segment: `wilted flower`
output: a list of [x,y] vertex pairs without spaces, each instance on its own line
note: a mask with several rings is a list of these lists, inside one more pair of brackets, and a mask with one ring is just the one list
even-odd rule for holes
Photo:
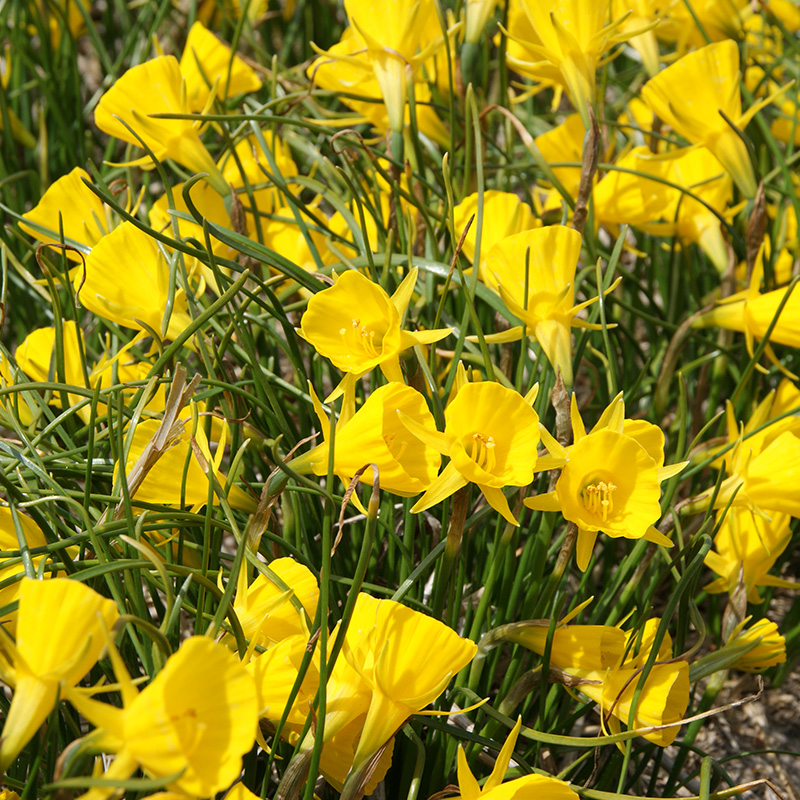
[[9,659],[0,658],[0,669],[3,681],[14,688],[11,705],[6,717],[0,742],[0,771],[5,772],[53,709],[58,695],[77,683],[95,664],[106,644],[104,631],[114,625],[119,615],[115,603],[104,598],[82,583],[63,578],[40,581],[23,578],[19,593],[19,609],[15,642],[1,625],[0,646]]
[[609,405],[592,431],[587,434],[577,408],[577,401],[573,394],[571,411],[574,445],[565,449],[548,434],[544,442],[551,456],[567,459],[553,491],[525,499],[525,506],[542,511],[560,511],[566,519],[576,524],[578,529],[576,552],[577,565],[583,572],[588,566],[597,536],[601,531],[615,538],[644,539],[668,547],[673,543],[653,526],[661,515],[660,501],[660,483],[681,471],[688,461],[664,467],[664,435],[654,424],[624,420],[624,404],[621,393]]

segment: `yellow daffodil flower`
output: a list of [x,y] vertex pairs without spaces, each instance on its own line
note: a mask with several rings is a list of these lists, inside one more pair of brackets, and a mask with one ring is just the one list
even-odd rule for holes
[[103,630],[112,627],[119,617],[116,605],[80,582],[62,578],[40,581],[23,578],[19,591],[19,607],[15,642],[1,625],[0,647],[7,655],[7,660],[0,657],[0,670],[3,681],[14,688],[11,706],[6,717],[0,741],[0,771],[5,772],[53,709],[58,695],[77,683],[95,664],[106,644]]
[[461,800],[523,800],[534,797],[538,800],[577,800],[578,796],[567,783],[552,777],[536,774],[531,774],[503,783],[523,721],[519,718],[500,751],[491,774],[481,787],[469,767],[463,746],[459,745],[457,765],[458,783]]
[[231,48],[222,42],[199,21],[195,21],[190,29],[179,65],[185,84],[187,106],[191,111],[200,112],[207,106],[211,90],[221,102],[232,96],[259,90],[262,83],[257,74],[240,56],[232,53]]
[[727,510],[714,539],[714,550],[708,552],[704,563],[720,577],[703,588],[710,593],[727,592],[732,595],[742,582],[749,602],[759,604],[763,600],[757,588],[764,586],[776,586],[793,589],[800,588],[800,584],[768,574],[778,558],[785,550],[791,538],[790,515],[773,511],[768,519],[746,508],[731,507]]
[[[9,579],[17,575],[24,575],[25,567],[21,558],[1,558],[0,563],[0,584],[7,584],[0,589],[0,607],[9,605],[17,601],[23,584],[19,581],[13,583]],[[20,551],[21,543],[10,508],[0,505],[0,551]],[[40,527],[28,515],[18,512],[17,517],[24,541],[30,549],[46,546],[47,541]],[[14,636],[16,629],[16,620],[18,615],[16,612],[2,617],[2,626]],[[40,562],[47,556],[32,556],[33,567],[38,570]],[[45,571],[45,578],[50,574]]]
[[644,539],[670,548],[673,543],[653,526],[661,515],[660,500],[660,483],[681,471],[688,461],[664,467],[664,437],[659,428],[643,421],[635,422],[624,419],[624,404],[621,393],[606,409],[594,429],[587,434],[573,394],[571,410],[574,444],[565,449],[545,431],[543,435],[545,445],[552,456],[567,459],[554,491],[525,499],[525,506],[542,511],[559,511],[578,527],[576,558],[579,569],[584,572],[588,566],[598,533],[603,532],[615,538]]
[[754,198],[756,191],[757,181],[747,148],[740,135],[723,117],[721,111],[739,130],[743,130],[756,113],[773,100],[774,96],[754,105],[743,114],[740,90],[739,51],[735,41],[725,40],[702,48],[683,57],[651,79],[642,89],[641,94],[656,115],[693,144],[701,144],[711,151],[731,175],[735,183],[746,198]]
[[[205,469],[211,470],[221,486],[226,486],[226,477],[220,470],[221,460],[224,453],[227,428],[223,426],[222,431],[223,435],[217,446],[216,454],[212,455],[210,445],[202,424],[195,425],[194,431],[186,427],[187,419],[179,419],[179,428],[170,447],[161,456],[147,473],[133,497],[134,502],[171,505],[183,503],[196,509],[204,506],[208,503],[209,479]],[[161,424],[159,420],[149,419],[139,422],[135,429],[125,465],[126,473],[130,473],[139,460]],[[257,503],[252,497],[237,486],[229,486],[227,493],[227,498],[232,507],[251,513],[255,510]],[[192,447],[192,439],[207,464],[201,465]],[[117,462],[114,472],[115,482],[119,466]]]
[[[481,240],[482,266],[485,260],[485,256],[495,244],[505,238],[540,226],[542,222],[534,217],[532,209],[515,194],[496,190],[488,190],[483,193],[483,223],[481,233]],[[477,234],[477,216],[479,195],[475,193],[464,198],[453,210],[456,237],[460,236],[473,214],[476,218],[468,230],[461,251],[468,260],[474,263]],[[483,265],[480,273],[483,281],[488,283]]]
[[[669,746],[676,737],[689,700],[689,664],[685,661],[672,659],[672,644],[668,634],[662,642],[656,661],[650,671],[639,696],[633,723],[635,728],[670,726],[663,729],[642,733],[644,738],[662,747]],[[572,675],[586,681],[577,688],[600,706],[603,727],[614,733],[620,732],[622,722],[627,726],[642,668],[650,656],[659,619],[649,619],[645,625],[638,652],[630,639],[639,640],[635,631],[626,633],[626,658],[616,666],[605,670],[566,670]]]
[[743,655],[731,665],[735,669],[748,672],[760,673],[772,666],[786,662],[786,646],[785,637],[778,632],[778,625],[765,617],[745,628],[751,617],[747,617],[734,631],[727,644],[731,646],[738,646],[756,641],[757,645]]
[[[398,411],[402,413],[404,420],[410,419],[422,430],[435,434],[435,422],[422,394],[404,384],[392,382],[372,392],[361,408],[355,413],[345,404],[337,422],[335,439],[334,472],[347,485],[354,474],[369,462],[377,464],[381,488],[394,494],[412,496],[426,490],[434,480],[441,462],[438,452],[412,432],[399,420]],[[299,472],[312,471],[318,475],[326,475],[328,469],[329,445],[326,441],[291,462],[290,466]],[[315,393],[310,389],[323,436],[327,440],[330,426],[327,416]],[[370,469],[361,476],[362,483],[372,485],[373,477]]]
[[[171,158],[194,172],[208,173],[207,181],[224,197],[230,193],[229,187],[199,136],[200,120],[155,118],[154,114],[182,114],[190,111],[187,101],[186,90],[178,61],[174,56],[161,56],[133,67],[123,74],[101,98],[95,110],[95,122],[100,130],[130,144],[141,146],[138,137],[150,148],[158,159]],[[150,159],[146,158],[137,163],[147,163]],[[126,124],[138,135],[133,135]]]
[[[641,146],[633,149],[617,161],[618,170],[610,170],[593,190],[595,220],[603,224],[629,224],[658,236],[679,236],[683,241],[694,243],[701,247],[721,274],[728,268],[728,245],[723,234],[719,218],[708,207],[723,215],[733,195],[731,178],[719,161],[704,147],[687,148],[654,157],[648,147]],[[707,206],[684,193],[663,183],[659,179],[681,186],[705,202]],[[653,175],[651,180],[633,172]]]
[[[192,323],[188,314],[186,297],[183,289],[176,290],[171,314],[165,329],[164,317],[169,299],[170,268],[162,250],[156,240],[127,220],[103,238],[93,248],[86,262],[85,280],[80,276],[76,276],[76,287],[81,303],[90,311],[121,326],[152,332],[174,339]],[[120,280],[120,274],[125,275],[125,281]]]
[[420,711],[442,693],[454,675],[470,662],[477,650],[475,643],[461,637],[441,622],[390,600],[377,600],[361,592],[358,597],[342,652],[352,668],[361,675],[371,691],[371,701],[354,759],[354,770],[385,744],[411,715]]
[[[571,387],[573,380],[570,327],[578,327],[596,330],[603,327],[576,318],[577,314],[599,298],[574,305],[574,280],[582,242],[581,235],[575,229],[562,226],[549,226],[514,235],[500,241],[487,253],[484,263],[485,272],[492,278],[486,282],[492,288],[496,288],[509,310],[524,323],[524,327],[540,344],[553,368],[561,373],[565,383]],[[517,326],[505,331],[485,336],[486,342],[508,342],[522,339],[523,326]],[[620,279],[605,291],[613,291]]]
[[404,382],[399,362],[399,354],[410,347],[437,342],[451,333],[450,328],[415,332],[402,330],[401,321],[413,294],[418,272],[414,267],[391,297],[382,288],[358,272],[351,270],[338,275],[333,286],[318,293],[310,299],[298,333],[335,366],[347,374],[346,378],[326,400],[332,401],[343,393],[347,395],[353,391],[357,379],[378,366],[389,381]]
[[[387,107],[382,100],[381,88],[372,70],[366,68],[367,57],[364,40],[352,26],[343,31],[342,38],[307,68],[307,75],[314,85],[326,90],[341,93],[340,101],[354,111],[359,116],[337,117],[326,120],[316,120],[317,124],[323,124],[339,127],[348,127],[367,122],[383,135],[391,128]],[[432,96],[428,84],[418,79],[413,82],[417,131],[437,143],[445,144],[449,143],[449,131],[431,106]],[[410,112],[407,104],[404,108],[404,135],[409,133]],[[356,66],[349,60],[354,57],[365,61],[364,67]],[[347,56],[346,60],[338,59],[340,55]],[[438,20],[433,20],[438,28]]]
[[353,50],[348,54],[316,49],[319,54],[364,70],[372,70],[385,102],[390,130],[402,134],[408,82],[413,81],[416,71],[444,43],[441,33],[431,39],[426,36],[432,28],[429,22],[437,17],[433,0],[391,0],[377,7],[369,0],[346,0],[345,7],[349,21],[355,32],[352,36]]
[[[586,133],[580,115],[571,113],[563,122],[535,138],[535,144],[545,161],[549,164],[564,162],[575,162],[581,165],[583,158],[583,146]],[[552,167],[552,173],[571,197],[577,197],[581,174],[581,166]],[[562,196],[555,188],[549,188],[541,204],[541,210],[537,209],[542,214],[555,210],[560,212],[564,203]]]
[[[112,227],[108,217],[108,210],[98,196],[87,187],[84,181],[90,181],[89,173],[77,166],[72,171],[52,183],[34,208],[22,215],[29,224],[20,223],[21,229],[40,242],[61,242],[61,231],[65,243],[74,247],[86,256],[90,251]],[[78,254],[68,250],[65,254],[69,260],[82,263]]]
[[[76,688],[68,692],[68,699],[96,728],[86,739],[97,752],[116,754],[105,774],[104,778],[124,780],[138,768],[154,778],[181,774],[170,788],[193,797],[210,797],[227,788],[241,773],[242,756],[252,748],[256,732],[257,709],[254,683],[236,656],[225,647],[204,636],[193,636],[182,643],[180,649],[168,659],[166,665],[140,693],[134,685],[122,659],[113,644],[109,644],[109,651],[122,696],[122,708],[98,701]],[[102,800],[113,792],[113,788],[92,788],[82,796],[83,800]]]
[[432,507],[469,483],[476,483],[489,504],[511,524],[519,524],[511,511],[502,489],[507,486],[519,487],[531,484],[535,469],[552,468],[552,464],[538,464],[539,417],[532,407],[538,387],[534,387],[525,397],[494,382],[467,383],[465,373],[454,386],[456,393],[445,410],[445,431],[441,433],[421,426],[406,415],[400,417],[411,433],[431,448],[449,457],[450,461],[411,510],[417,513]]
[[609,23],[611,0],[520,0],[520,4],[526,15],[536,38],[530,41],[522,40],[512,29],[507,34],[527,52],[524,60],[507,55],[509,66],[526,76],[547,81],[556,80],[564,86],[586,129],[590,127],[588,105],[595,102],[596,71],[603,54],[617,44],[643,31],[622,30],[625,15],[615,19]]
[[[761,293],[764,270],[763,259],[765,250],[762,246],[755,263],[748,288],[726,298],[710,311],[703,314],[693,321],[692,328],[719,327],[744,333],[748,353],[752,357],[754,350],[753,344],[755,339],[762,339],[778,313],[778,309],[783,302],[789,289],[783,288]],[[771,331],[769,341],[763,350],[772,363],[778,365],[779,361],[770,343],[784,344],[796,348],[800,347],[800,292],[792,291]],[[785,367],[779,366],[781,370],[786,373]]]

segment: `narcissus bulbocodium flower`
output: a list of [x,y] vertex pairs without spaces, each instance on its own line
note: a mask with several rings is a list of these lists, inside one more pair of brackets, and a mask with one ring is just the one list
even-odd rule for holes
[[[662,747],[669,746],[676,737],[688,704],[690,687],[688,661],[673,660],[671,638],[666,634],[639,696],[633,721],[633,728],[662,728],[641,733],[644,738]],[[604,670],[566,670],[569,674],[586,681],[577,688],[599,705],[603,728],[615,734],[621,730],[621,723],[628,725],[634,697],[644,667],[650,655],[660,620],[651,618],[645,625],[640,645],[634,645],[631,640],[638,641],[637,631],[630,631],[626,635],[627,656],[617,666]]]
[[[436,23],[437,16],[434,0],[391,0],[378,4],[365,0],[345,0],[345,8],[349,22],[358,36],[352,35],[354,50],[348,54],[325,51],[315,48],[319,54],[364,70],[372,70],[381,91],[387,111],[390,130],[402,134],[408,82],[414,80],[415,72],[443,43],[443,36]],[[439,30],[432,38],[429,33]],[[357,43],[359,36],[364,44]]]
[[[633,148],[615,163],[619,170],[610,170],[593,190],[595,220],[603,224],[629,224],[658,236],[679,236],[683,241],[698,244],[722,274],[728,266],[728,245],[723,235],[719,215],[723,215],[733,195],[731,178],[719,161],[704,147],[686,148],[654,156],[647,146]],[[684,188],[706,205],[678,189],[661,182],[663,180]],[[653,176],[651,180],[634,172]]]
[[574,444],[565,449],[544,430],[542,439],[551,456],[566,460],[554,491],[525,499],[525,506],[542,511],[560,511],[566,519],[577,525],[576,561],[580,570],[585,571],[588,566],[598,533],[603,532],[615,538],[644,539],[671,548],[672,542],[655,528],[654,524],[661,515],[660,500],[660,483],[679,473],[688,461],[664,467],[664,436],[660,428],[644,421],[626,420],[624,403],[621,392],[604,411],[595,427],[587,434],[573,393],[571,405],[571,416]]
[[271,574],[275,576],[289,588],[288,594],[268,575],[261,573],[248,585],[246,568],[240,569],[234,608],[245,636],[252,644],[264,647],[269,647],[292,636],[303,636],[307,638],[310,634],[305,617],[290,601],[291,596],[296,597],[308,618],[314,620],[319,594],[318,581],[308,568],[289,557],[274,559],[268,565]]
[[[95,111],[95,122],[100,130],[121,140],[140,147],[139,137],[158,159],[170,158],[197,173],[207,173],[207,181],[223,196],[230,194],[230,189],[205,146],[200,139],[199,129],[202,124],[199,120],[155,118],[153,114],[180,114],[189,113],[186,90],[178,61],[174,56],[161,56],[133,67],[123,74],[100,99]],[[141,165],[149,163],[149,157],[145,157],[134,163]],[[209,96],[210,103],[216,95]],[[126,124],[136,133],[131,133]]]
[[[486,190],[483,195],[483,214],[480,247],[483,255],[482,262],[493,246],[506,237],[541,226],[541,221],[534,217],[532,209],[514,193],[492,190]],[[478,229],[477,215],[479,200],[479,194],[475,193],[464,198],[453,210],[456,237],[460,237],[471,217],[475,214],[475,218],[464,240],[461,253],[470,261],[474,263]],[[481,277],[486,283],[485,270],[481,269]]]
[[[484,337],[487,342],[510,342],[520,340],[525,330],[537,339],[554,369],[561,372],[564,382],[571,387],[573,380],[570,327],[577,327],[595,330],[602,329],[602,325],[589,323],[575,317],[579,312],[596,301],[596,297],[574,306],[574,279],[582,242],[581,234],[572,228],[555,225],[527,231],[502,239],[486,254],[483,265],[489,287],[497,290],[508,308],[524,325]],[[605,291],[611,292],[619,283],[619,279]]]
[[342,651],[350,665],[366,683],[371,693],[370,704],[354,759],[354,770],[385,744],[411,715],[420,711],[442,693],[454,675],[470,662],[477,650],[476,643],[463,638],[441,622],[390,600],[377,600],[361,592],[357,600]]
[[491,774],[481,787],[468,766],[466,754],[462,745],[459,745],[457,766],[458,782],[461,800],[526,800],[531,797],[540,800],[577,800],[578,796],[565,782],[549,776],[531,774],[503,783],[523,721],[519,718],[500,751]]
[[[715,308],[693,320],[692,327],[696,328],[717,327],[743,332],[748,352],[752,358],[754,350],[753,344],[755,339],[762,339],[773,322],[777,318],[764,350],[769,360],[785,373],[785,369],[780,363],[771,345],[775,342],[800,349],[800,293],[792,286],[765,292],[760,291],[764,273],[764,249],[762,245],[755,263],[748,288],[724,299]],[[786,298],[779,316],[777,311]],[[791,291],[787,300],[785,295]]]
[[651,79],[642,89],[641,94],[656,115],[693,144],[701,144],[711,151],[728,171],[744,196],[750,198],[755,196],[757,183],[752,164],[745,144],[740,135],[722,115],[722,112],[739,131],[743,130],[756,113],[773,100],[773,96],[754,105],[743,114],[740,90],[739,51],[735,41],[726,40],[708,45],[683,57]]
[[727,644],[732,647],[757,642],[754,648],[745,653],[730,666],[735,669],[748,672],[759,673],[772,666],[786,662],[786,648],[785,637],[779,633],[777,624],[766,618],[761,619],[745,628],[751,617],[747,617],[735,629]]
[[190,29],[179,65],[181,74],[185,81],[186,103],[191,111],[200,112],[207,106],[211,92],[221,101],[233,96],[258,90],[262,83],[258,75],[240,56],[233,54],[230,47],[221,41],[200,22],[196,21]]
[[[90,175],[80,167],[76,168],[52,183],[34,208],[22,215],[28,224],[21,222],[20,228],[38,241],[60,243],[62,232],[64,242],[76,248],[85,256],[112,227],[107,208],[100,199],[83,181],[90,181]],[[67,249],[66,258],[81,263],[81,257],[76,253]]]
[[[355,111],[358,116],[336,116],[329,119],[318,119],[316,123],[336,127],[347,127],[368,122],[383,135],[391,128],[387,107],[382,101],[381,88],[368,64],[364,40],[353,27],[348,27],[343,33],[341,39],[307,68],[307,76],[317,87],[343,94],[338,100]],[[444,145],[449,141],[448,129],[439,118],[431,104],[432,97],[429,85],[421,80],[419,74],[413,84],[415,99],[416,124],[418,133]],[[410,135],[410,112],[407,104],[404,110],[404,135]],[[356,58],[365,62],[362,66],[354,66],[349,58]],[[436,32],[440,33],[435,17],[431,20],[436,26]],[[348,60],[337,59],[339,55],[347,56]]]
[[[209,499],[209,476],[205,470],[210,470],[223,488],[226,484],[226,477],[220,469],[227,439],[227,426],[222,424],[216,453],[212,455],[211,448],[202,423],[196,424],[189,419],[194,413],[190,406],[177,422],[172,443],[150,469],[133,497],[134,502],[161,504],[183,504],[196,508],[206,505]],[[126,474],[131,472],[159,428],[160,420],[150,419],[137,423],[125,464]],[[257,503],[253,498],[236,485],[227,487],[226,497],[232,507],[251,513],[255,510]],[[206,463],[201,464],[193,447],[192,441]],[[113,472],[116,483],[119,466],[118,462]],[[213,493],[212,498],[217,502],[217,496]]]
[[588,104],[594,105],[597,67],[603,54],[617,44],[646,29],[636,31],[622,28],[626,15],[609,22],[611,0],[520,0],[520,5],[525,12],[535,38],[529,42],[516,35],[513,29],[507,33],[525,52],[525,58],[516,58],[509,53],[507,59],[510,66],[525,76],[550,82],[556,82],[564,86],[586,129],[590,127]]
[[399,354],[410,347],[437,342],[451,333],[451,328],[414,332],[402,330],[401,323],[413,293],[419,269],[413,267],[391,297],[378,285],[357,271],[350,270],[338,275],[333,286],[314,295],[309,301],[297,333],[347,375],[339,386],[325,401],[331,401],[344,394],[352,393],[356,380],[378,366],[388,380],[400,383],[404,380],[399,361]]
[[[126,221],[102,238],[93,248],[86,261],[85,278],[78,274],[75,280],[79,298],[83,306],[99,316],[123,326],[150,332],[173,340],[191,324],[184,288],[175,289],[170,316],[165,321],[165,314],[170,298],[170,265],[157,241],[132,223]],[[124,275],[126,280],[120,280],[120,275]]]
[[[67,698],[96,729],[86,737],[85,744],[98,752],[116,754],[104,777],[123,781],[139,768],[152,777],[166,777],[180,773],[180,777],[167,788],[195,797],[210,797],[227,788],[241,773],[242,756],[250,750],[254,742],[257,723],[255,684],[237,657],[223,645],[203,636],[193,636],[182,643],[180,649],[169,658],[164,667],[140,693],[134,685],[124,663],[115,646],[109,642],[109,653],[122,697],[122,708],[93,699],[90,695],[98,691],[71,689]],[[90,789],[81,800],[102,800],[114,792],[113,787]]]
[[550,469],[556,464],[544,459],[539,463],[537,448],[540,439],[538,414],[532,408],[538,389],[538,384],[525,397],[492,381],[469,383],[463,368],[459,368],[459,375],[454,386],[454,393],[445,411],[445,432],[425,428],[404,413],[400,418],[410,432],[429,447],[450,458],[450,462],[411,509],[415,513],[428,509],[470,483],[476,483],[489,504],[513,525],[519,524],[512,513],[502,489],[507,486],[520,487],[530,485],[535,469]]
[[[441,462],[439,452],[401,423],[398,411],[421,430],[436,434],[435,422],[423,395],[402,383],[392,382],[373,391],[360,409],[354,413],[352,407],[345,402],[336,425],[334,461],[334,473],[347,485],[354,474],[369,462],[378,466],[381,488],[394,494],[412,496],[426,490],[435,479]],[[329,446],[327,442],[330,426],[327,416],[314,391],[309,388],[325,442],[289,463],[297,471],[312,471],[318,475],[326,475],[328,468]],[[373,479],[372,470],[367,470],[361,477],[362,482],[372,485]]]
[[115,603],[104,598],[82,583],[64,578],[41,581],[23,578],[19,591],[19,607],[15,642],[1,625],[0,646],[6,657],[0,657],[0,678],[14,689],[11,705],[6,717],[0,741],[0,771],[5,772],[53,709],[58,696],[82,679],[95,663],[106,645],[105,631],[114,625],[119,615]]
[[[0,505],[0,552],[19,551],[24,543],[30,549],[44,547],[47,543],[46,537],[38,525],[28,516],[20,512],[15,515],[19,525],[18,532],[11,509]],[[23,582],[10,580],[15,576],[25,574],[25,567],[22,558],[0,558],[0,585],[5,584],[0,590],[0,607],[6,606],[18,600]],[[2,617],[2,625],[10,634],[15,635],[18,612],[13,612]],[[42,560],[48,557],[43,555],[31,556],[33,568],[38,571]],[[44,571],[44,577],[48,578],[50,573]]]

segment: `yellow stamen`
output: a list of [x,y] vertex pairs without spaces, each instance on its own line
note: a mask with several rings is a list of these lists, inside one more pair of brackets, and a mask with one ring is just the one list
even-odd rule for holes
[[472,436],[472,444],[470,453],[470,457],[476,464],[487,472],[491,472],[494,468],[496,464],[496,458],[494,450],[495,446],[495,442],[492,436],[487,437],[475,432]]
[[592,515],[600,515],[603,522],[607,521],[609,514],[613,513],[613,492],[617,488],[613,483],[602,481],[588,484],[582,489],[580,495],[584,506]]

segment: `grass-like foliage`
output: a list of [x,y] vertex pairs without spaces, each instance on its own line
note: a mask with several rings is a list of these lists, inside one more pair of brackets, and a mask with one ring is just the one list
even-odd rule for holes
[[616,1],[488,0],[205,0],[191,3],[66,0],[0,3],[4,39],[0,68],[0,312],[0,697],[2,798],[319,798],[608,800],[624,797],[728,798],[751,790],[787,798],[798,757],[768,722],[754,754],[725,747],[722,722],[798,686],[800,603],[795,600],[800,499],[800,314],[797,170],[800,9],[790,0]]

